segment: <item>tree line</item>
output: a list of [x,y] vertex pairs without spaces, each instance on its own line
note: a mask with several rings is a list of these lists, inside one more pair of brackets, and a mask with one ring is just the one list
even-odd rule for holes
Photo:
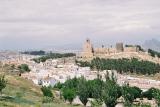
[[45,55],[46,53],[46,52],[41,50],[39,51],[29,51],[21,52],[21,54],[25,54],[34,55]]
[[148,53],[153,57],[154,57],[158,56],[156,57],[160,58],[160,53],[151,49],[148,49]]
[[91,69],[102,70],[115,70],[119,73],[133,73],[145,75],[147,74],[148,75],[159,73],[160,69],[160,65],[149,61],[139,60],[136,58],[128,59],[124,58],[120,59],[110,59],[98,58],[94,58],[91,62],[77,61],[75,62],[79,65],[83,67],[89,66]]
[[157,103],[160,104],[160,99],[159,94],[160,96],[160,90],[158,89],[152,88],[145,92],[141,92],[143,91],[141,89],[137,87],[132,87],[128,85],[130,84],[124,84],[123,86],[119,86],[116,81],[113,77],[110,78],[106,76],[106,81],[102,81],[100,77],[96,78],[98,79],[91,80],[87,80],[83,77],[79,78],[68,79],[65,83],[61,84],[62,83],[58,83],[53,87],[60,90],[64,99],[68,101],[72,104],[73,100],[76,96],[79,96],[80,101],[85,105],[87,104],[88,100],[88,98],[94,98],[96,103],[92,103],[97,105],[92,107],[100,107],[100,104],[101,106],[103,102],[105,103],[107,107],[116,107],[114,106],[118,103],[117,99],[120,99],[118,98],[123,97],[125,106],[130,107],[132,107],[134,102],[136,98],[142,98],[140,99],[147,98],[151,100],[152,98],[156,99]]
[[62,53],[64,54],[58,53],[49,53],[46,55],[42,56],[38,58],[34,58],[33,61],[35,61],[37,63],[44,62],[49,59],[63,58],[68,57],[72,57],[77,55],[74,53]]

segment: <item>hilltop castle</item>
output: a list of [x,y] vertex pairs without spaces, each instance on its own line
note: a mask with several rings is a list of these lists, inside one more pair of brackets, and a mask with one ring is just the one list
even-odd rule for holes
[[103,47],[98,48],[94,48],[90,40],[88,39],[87,39],[84,44],[82,54],[81,52],[81,57],[84,58],[88,58],[99,57],[103,57],[111,55],[115,55],[119,53],[127,53],[132,52],[130,53],[139,52],[140,50],[138,46],[126,45],[124,48],[123,43],[116,43],[116,46],[114,47],[110,47],[108,48],[104,47],[104,45],[101,46]]

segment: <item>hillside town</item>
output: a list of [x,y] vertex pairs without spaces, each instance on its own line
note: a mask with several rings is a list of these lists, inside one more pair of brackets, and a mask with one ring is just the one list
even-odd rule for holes
[[[160,81],[156,80],[148,79],[143,78],[133,77],[129,75],[121,74],[118,73],[114,70],[105,70],[100,72],[98,71],[91,70],[91,68],[89,67],[81,67],[75,63],[76,58],[80,59],[79,56],[75,57],[66,58],[50,59],[44,62],[37,63],[31,59],[36,58],[40,57],[39,56],[35,55],[22,54],[17,52],[13,52],[5,51],[7,52],[2,52],[0,53],[1,57],[1,62],[3,62],[3,64],[12,64],[16,65],[27,64],[29,67],[31,71],[22,74],[22,77],[27,79],[32,80],[35,85],[50,86],[54,86],[57,82],[63,83],[67,80],[76,77],[78,78],[83,76],[84,77],[88,80],[92,80],[97,78],[97,73],[101,76],[104,81],[108,71],[111,77],[113,71],[115,77],[117,80],[119,85],[122,85],[127,82],[128,83],[132,86],[136,86],[144,90],[144,91],[152,87],[159,88],[160,88]],[[121,43],[122,44],[117,44],[117,47],[119,51],[117,51],[113,48],[112,50],[115,50],[114,55],[111,55],[114,53],[109,53],[105,55],[110,55],[114,56],[109,58],[125,58],[129,57],[130,58],[139,56],[138,58],[144,59],[145,57],[145,60],[151,60],[157,62],[159,62],[159,58],[154,58],[148,55],[148,52],[144,55],[142,54],[138,48],[139,47],[132,47],[125,49],[128,52],[122,52],[123,50],[123,44]],[[81,57],[89,58],[93,49],[91,45],[90,40],[87,39],[86,41],[81,55],[84,55]],[[98,55],[93,53],[92,53],[92,55]],[[101,54],[106,54],[102,52],[101,52]],[[101,49],[95,49],[98,50],[103,50]],[[123,57],[123,56],[127,56],[128,57]],[[99,52],[101,51],[97,51],[95,52]]]
[[0,83],[0,107],[160,107],[160,24],[160,0],[78,0],[0,0]]
[[[60,58],[44,57],[45,55],[33,55],[27,52],[25,53],[13,51],[4,51],[0,52],[0,61],[2,64],[2,68],[6,65],[15,65],[13,66],[18,67],[21,65],[26,64],[29,68],[30,72],[25,72],[19,73],[19,70],[15,69],[14,68],[12,72],[17,72],[17,75],[27,80],[32,81],[32,82],[35,86],[50,87],[54,87],[58,84],[65,84],[66,81],[71,80],[75,78],[79,78],[84,77],[87,81],[91,80],[96,80],[97,78],[101,78],[101,80],[106,81],[108,76],[110,79],[114,77],[118,85],[123,87],[125,84],[129,84],[130,87],[136,87],[140,88],[144,93],[152,88],[160,89],[160,80],[153,79],[149,78],[145,78],[131,75],[126,73],[120,73],[113,69],[109,69],[101,70],[91,68],[91,66],[80,66],[80,64],[76,62],[79,61],[90,61],[95,58],[114,59],[120,59],[127,58],[129,59],[136,58],[140,60],[144,60],[155,63],[160,63],[160,60],[158,56],[153,57],[148,52],[140,50],[140,48],[136,46],[130,47],[123,47],[123,43],[118,43],[116,44],[116,48],[105,48],[103,47],[94,49],[91,44],[90,40],[87,39],[85,43],[82,52],[75,56],[64,57]],[[135,102],[144,102],[148,103],[152,105],[152,107],[156,107],[156,103],[155,100],[152,100],[144,99],[141,101],[140,99],[136,99]],[[73,104],[78,104],[83,105],[78,96],[73,100]],[[88,99],[88,103],[86,105],[87,107],[91,107],[91,103],[93,99]],[[117,107],[121,107],[122,99],[123,98],[119,98],[117,101],[119,102],[120,106],[115,106]],[[73,54],[67,54],[70,55],[75,55]],[[43,60],[41,60],[45,58],[47,59]],[[58,54],[54,54],[52,55],[56,55]],[[48,55],[51,54],[50,52]],[[37,59],[39,60],[34,60]]]

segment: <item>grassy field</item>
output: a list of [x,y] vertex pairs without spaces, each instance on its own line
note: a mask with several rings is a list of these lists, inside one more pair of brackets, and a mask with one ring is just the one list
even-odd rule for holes
[[10,107],[20,107],[22,106],[27,107],[31,105],[36,105],[34,104],[39,103],[41,102],[42,94],[39,87],[35,86],[34,85],[31,81],[23,79],[23,78],[16,76],[6,75],[5,78],[7,79],[8,83],[6,87],[3,91],[3,94],[1,98],[0,105]]
[[55,101],[52,103],[46,104],[42,104],[42,100],[43,96],[39,86],[37,86],[31,81],[23,78],[11,73],[7,72],[8,68],[6,68],[2,70],[0,66],[0,75],[5,75],[5,79],[6,78],[8,83],[7,84],[6,88],[2,91],[2,95],[0,95],[0,107],[73,107],[73,106],[65,104],[63,101],[59,100],[60,101]]
[[3,91],[3,93],[1,97],[0,98],[0,107],[74,107],[66,104],[61,101],[55,101],[52,103],[46,104],[42,104],[42,98],[43,96],[41,92],[40,87],[36,86],[30,81],[22,78],[23,77],[7,75],[4,77],[7,79],[8,83],[6,87]]

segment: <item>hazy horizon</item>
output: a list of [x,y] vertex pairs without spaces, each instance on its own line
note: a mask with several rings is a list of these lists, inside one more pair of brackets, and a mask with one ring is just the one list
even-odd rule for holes
[[81,48],[81,46],[84,42],[86,38],[90,38],[95,46],[103,44],[107,46],[107,45],[114,44],[117,42],[123,42],[127,44],[143,44],[145,40],[149,40],[153,38],[160,40],[160,6],[160,0],[120,0],[68,0],[19,0],[1,0],[0,3],[0,50],[17,50],[38,49],[64,47],[74,47]]

